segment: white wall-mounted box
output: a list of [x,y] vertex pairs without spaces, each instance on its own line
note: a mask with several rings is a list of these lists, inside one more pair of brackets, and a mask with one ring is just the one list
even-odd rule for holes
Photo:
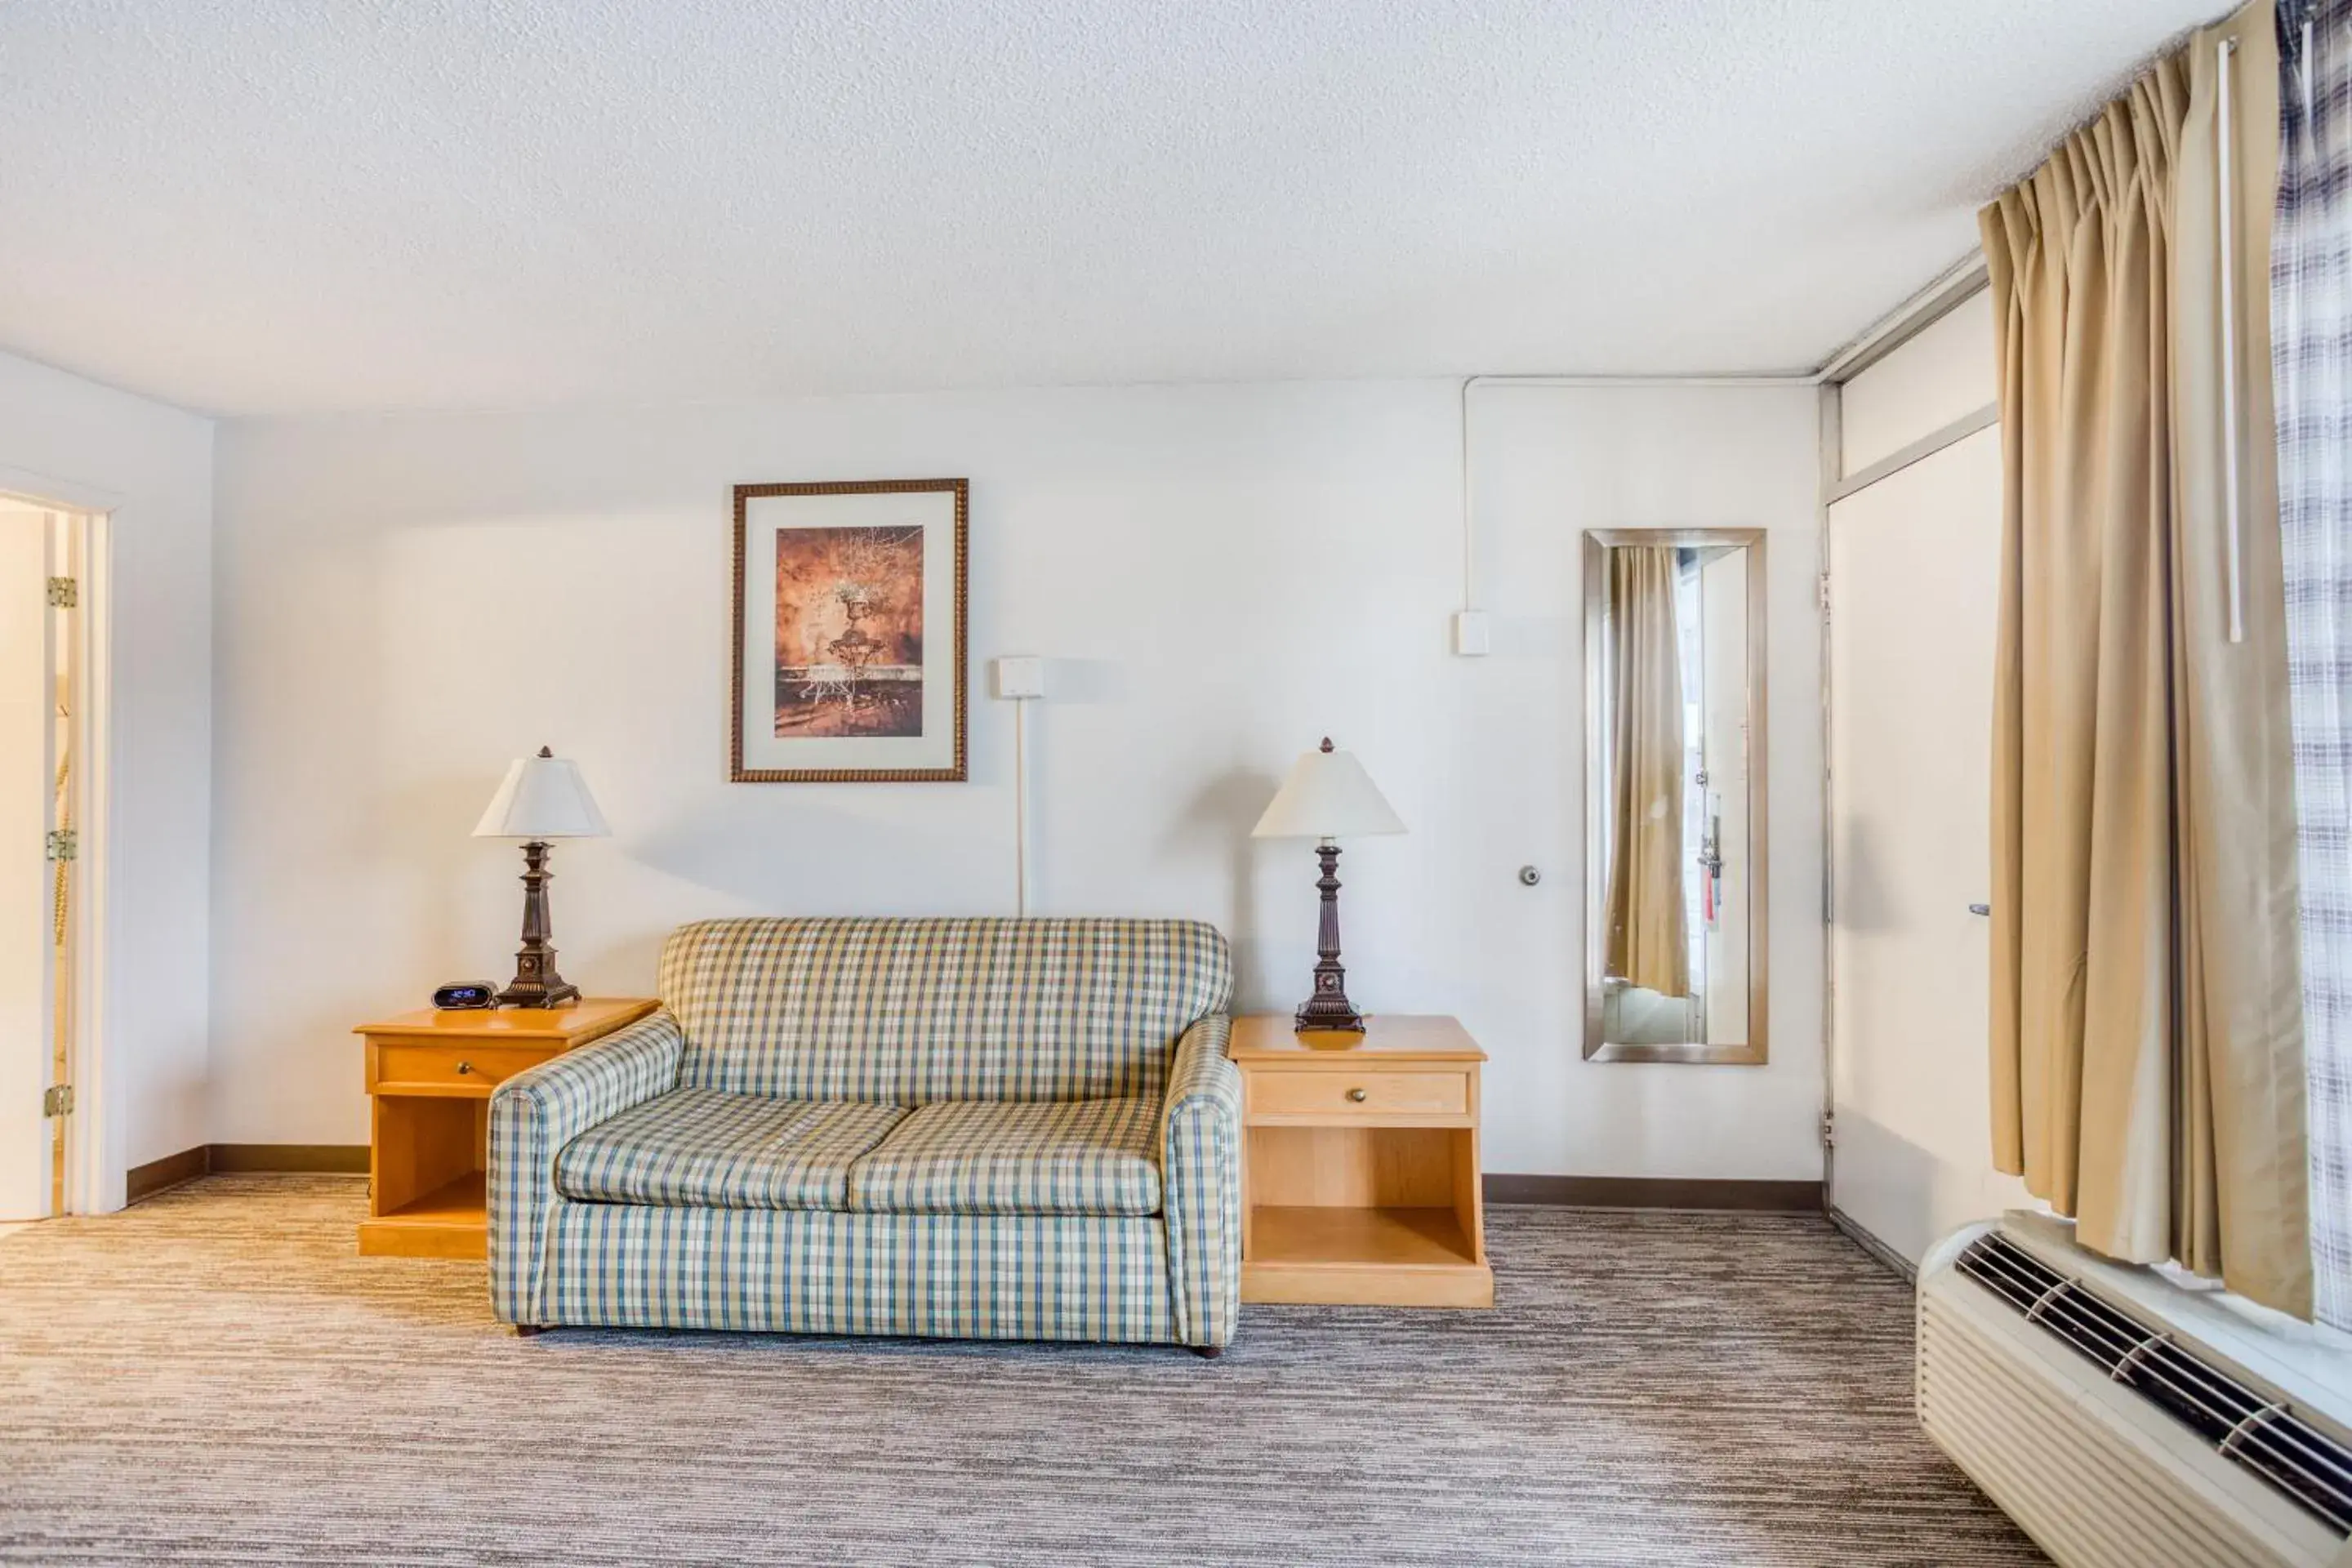
[[992,662],[993,694],[1000,699],[1024,700],[1042,698],[1045,694],[1044,658],[1032,656],[999,657]]
[[1452,629],[1453,652],[1457,656],[1482,657],[1491,653],[1491,634],[1489,618],[1486,612],[1467,609],[1457,612],[1453,617]]

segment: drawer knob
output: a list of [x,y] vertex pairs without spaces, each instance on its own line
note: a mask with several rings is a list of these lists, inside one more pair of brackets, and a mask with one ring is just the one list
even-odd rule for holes
[[1350,1102],[1360,1103],[1366,1100],[1368,1097],[1367,1090],[1360,1086],[1347,1089],[1347,1098]]
[[474,1070],[471,1062],[461,1060],[456,1064],[456,1072],[460,1075],[469,1074]]

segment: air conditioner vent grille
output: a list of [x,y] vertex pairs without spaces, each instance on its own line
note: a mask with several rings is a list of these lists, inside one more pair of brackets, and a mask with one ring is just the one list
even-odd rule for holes
[[2208,1363],[2165,1333],[2151,1330],[1996,1232],[1987,1232],[1964,1249],[1956,1266],[2107,1373],[2210,1442],[2224,1456],[2263,1479],[2342,1535],[2352,1535],[2352,1450]]

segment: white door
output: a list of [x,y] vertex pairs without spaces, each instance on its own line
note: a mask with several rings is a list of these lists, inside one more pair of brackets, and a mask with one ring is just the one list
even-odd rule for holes
[[1833,1148],[1831,1200],[1842,1212],[1912,1262],[1958,1225],[2026,1202],[2021,1184],[1990,1167],[1989,921],[1971,910],[1989,898],[1990,727],[1998,616],[2001,456],[1999,426],[1984,429],[1834,504],[1830,510],[1830,701]]
[[50,1080],[49,995],[54,960],[50,867],[47,857],[54,752],[54,637],[47,595],[52,528],[47,513],[0,502],[0,1221],[38,1218],[51,1212],[52,1142],[41,1099]]

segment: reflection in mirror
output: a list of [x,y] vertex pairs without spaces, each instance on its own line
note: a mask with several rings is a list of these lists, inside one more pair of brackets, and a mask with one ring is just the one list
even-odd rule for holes
[[1763,534],[1755,530],[1593,531],[1585,541],[1586,782],[1588,915],[1585,1055],[1600,1059],[1754,1064],[1766,1060],[1763,909]]

